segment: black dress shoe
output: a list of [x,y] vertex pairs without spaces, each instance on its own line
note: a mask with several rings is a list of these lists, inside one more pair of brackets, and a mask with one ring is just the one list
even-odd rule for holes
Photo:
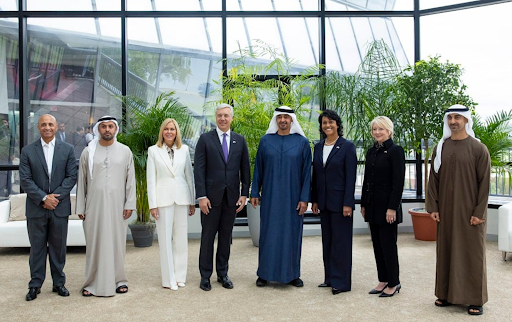
[[221,283],[223,287],[227,289],[231,289],[233,288],[233,284],[232,282],[227,275],[226,276],[218,277],[217,278],[217,282]]
[[320,284],[317,286],[323,288],[327,287],[331,287],[332,286],[328,283],[324,283],[326,282]]
[[31,287],[30,286],[29,291],[26,296],[26,301],[31,301],[37,298],[37,294],[40,294],[40,288],[38,287]]
[[382,292],[379,296],[380,297],[391,297],[396,293],[398,292],[399,293],[401,288],[401,284],[398,284],[396,287],[394,292],[389,294],[387,293]]
[[265,287],[268,283],[269,282],[259,277],[258,278],[256,282],[256,286],[259,287]]
[[289,282],[288,284],[296,287],[303,287],[304,285],[303,281],[299,278],[298,278],[296,279],[295,279]]
[[332,294],[335,295],[339,294],[343,292],[347,292],[349,290],[344,290],[340,289],[332,288]]
[[58,295],[66,297],[70,295],[69,291],[64,287],[66,286],[53,286],[52,292],[57,292],[58,294]]
[[200,284],[200,288],[205,291],[210,291],[211,289],[210,279],[208,278],[202,278]]
[[379,294],[383,292],[383,290],[387,287],[387,283],[381,290],[373,289],[370,291],[369,290],[369,294]]

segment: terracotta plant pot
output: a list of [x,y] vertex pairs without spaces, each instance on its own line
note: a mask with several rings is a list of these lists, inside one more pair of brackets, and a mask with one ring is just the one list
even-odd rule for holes
[[416,239],[424,241],[435,241],[437,233],[437,223],[430,218],[430,214],[426,212],[425,208],[413,208],[409,209],[410,216],[411,215],[414,233]]

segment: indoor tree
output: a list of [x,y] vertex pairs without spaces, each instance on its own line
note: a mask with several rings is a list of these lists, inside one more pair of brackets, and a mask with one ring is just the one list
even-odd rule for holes
[[[396,79],[394,105],[394,109],[398,118],[397,125],[397,132],[403,133],[407,148],[415,149],[417,160],[421,160],[422,146],[425,150],[424,163],[424,173],[428,174],[428,164],[432,149],[430,142],[436,143],[442,136],[444,115],[447,108],[455,104],[460,104],[474,110],[475,104],[470,96],[466,94],[467,87],[463,83],[461,78],[463,71],[460,65],[448,62],[442,62],[439,55],[425,60],[421,60],[412,65],[407,66]],[[427,175],[425,175],[423,186],[427,186]]]
[[149,210],[147,194],[146,165],[148,148],[156,143],[161,123],[167,118],[174,118],[178,123],[181,129],[185,127],[190,117],[183,105],[174,97],[175,93],[171,91],[159,95],[154,102],[149,104],[140,98],[134,97],[123,97],[122,99],[127,108],[126,125],[121,133],[117,137],[118,141],[128,146],[131,150],[133,155],[136,180],[136,207],[137,217],[136,224],[145,224],[152,222]]

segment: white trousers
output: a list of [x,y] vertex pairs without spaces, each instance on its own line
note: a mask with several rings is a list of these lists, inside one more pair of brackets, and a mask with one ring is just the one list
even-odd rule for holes
[[189,207],[175,204],[167,207],[158,208],[159,218],[156,223],[158,238],[162,279],[162,286],[169,288],[172,286],[177,286],[177,282],[186,282],[188,254],[188,241],[187,220]]

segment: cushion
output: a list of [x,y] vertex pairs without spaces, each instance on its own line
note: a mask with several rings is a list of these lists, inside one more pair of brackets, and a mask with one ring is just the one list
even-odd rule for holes
[[69,220],[81,220],[76,213],[76,196],[75,194],[71,194],[70,196],[71,202],[71,215],[69,218]]
[[[25,210],[26,200],[27,195],[25,193],[21,194],[15,194],[9,196],[11,208],[10,210],[9,221],[21,221],[26,220],[25,214]],[[68,218],[71,220],[80,220],[78,216],[75,213],[76,195],[72,193],[71,198],[71,216]]]
[[25,213],[26,197],[28,196],[24,193],[22,194],[17,194],[11,195],[9,196],[10,204],[10,210],[9,221],[21,221],[26,220]]

